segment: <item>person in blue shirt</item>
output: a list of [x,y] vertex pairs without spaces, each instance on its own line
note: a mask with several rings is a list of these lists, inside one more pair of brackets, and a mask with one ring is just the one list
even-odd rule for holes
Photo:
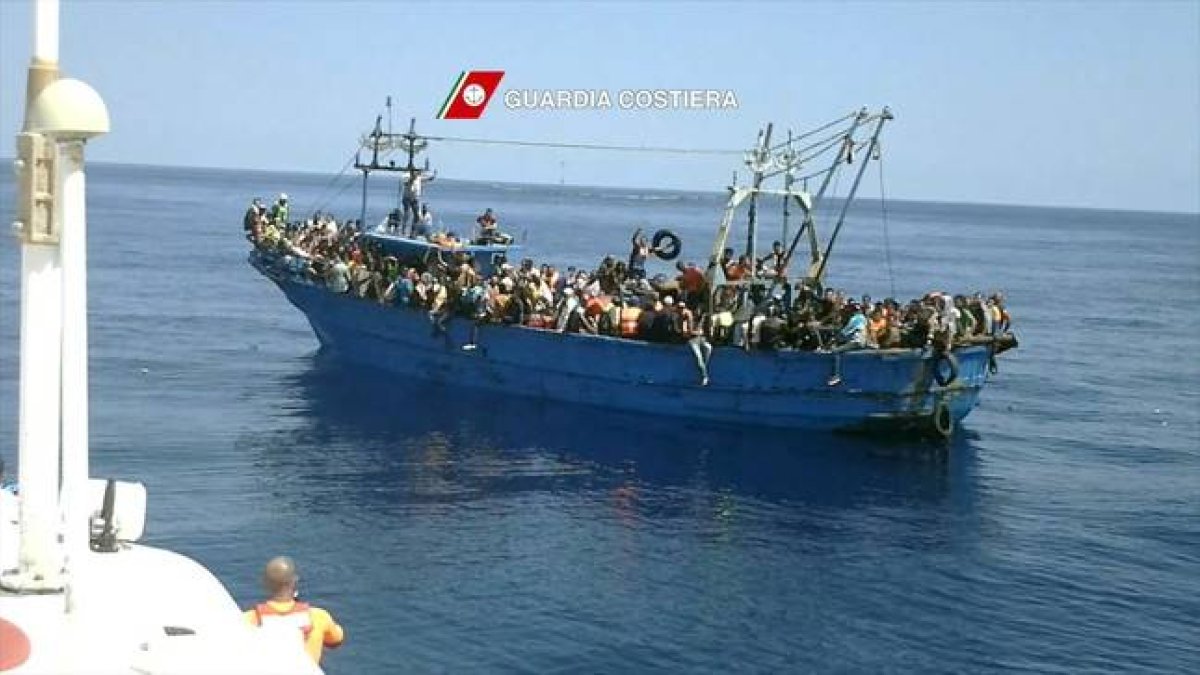
[[852,314],[838,334],[838,345],[833,350],[839,352],[862,348],[867,345],[867,330],[868,322],[862,308],[858,303],[852,301],[847,305]]
[[840,370],[842,352],[865,348],[867,344],[867,332],[868,322],[862,307],[856,302],[852,300],[846,305],[851,314],[839,332],[837,338],[838,344],[831,350],[834,354],[834,368],[833,373],[827,382],[829,386],[836,386],[842,382]]

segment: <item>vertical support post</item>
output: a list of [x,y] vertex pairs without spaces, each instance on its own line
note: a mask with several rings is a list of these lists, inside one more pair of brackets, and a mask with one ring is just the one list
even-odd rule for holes
[[362,166],[362,187],[361,196],[360,217],[359,222],[362,227],[366,227],[366,213],[367,203],[368,181],[369,169]]
[[22,133],[18,137],[19,191],[17,205],[21,243],[21,275],[18,440],[18,479],[20,483],[20,548],[16,573],[0,575],[0,586],[18,591],[50,592],[62,589],[62,557],[57,543],[59,512],[60,409],[60,370],[62,280],[54,192],[56,149],[52,141],[29,131],[31,105],[41,92],[58,78],[59,34],[59,9],[58,0],[39,0],[35,3],[33,56],[27,72],[26,114]]
[[773,123],[768,123],[764,133],[760,137],[759,147],[755,150],[754,161],[751,167],[754,175],[750,204],[748,210],[748,220],[746,253],[752,260],[756,257],[757,243],[757,195],[764,179],[764,174],[769,155],[770,140],[773,127]]
[[[62,274],[62,299],[61,389],[62,496],[66,568],[73,573],[89,550],[89,521],[91,506],[88,502],[89,460],[89,397],[87,304],[86,195],[84,167],[84,140],[63,141],[59,146],[56,216],[62,225],[60,251]],[[75,611],[78,602],[78,583],[72,578],[67,595],[67,612]]]
[[784,182],[785,194],[783,200],[783,217],[781,237],[780,242],[788,242],[790,238],[790,211],[791,191],[794,184],[794,170],[796,158],[792,148],[792,134],[789,129],[788,136],[788,141],[786,154],[787,160],[785,169]]
[[[62,281],[59,246],[57,240],[41,243],[23,241],[21,249],[20,354],[18,478],[21,486],[20,505],[21,522],[18,578],[4,586],[17,589],[43,592],[61,589],[62,562],[57,542],[59,514],[60,400],[62,325]],[[36,170],[31,165],[24,170]]]

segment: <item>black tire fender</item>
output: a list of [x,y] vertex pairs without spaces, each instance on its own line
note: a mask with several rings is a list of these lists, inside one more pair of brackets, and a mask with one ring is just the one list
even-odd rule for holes
[[[948,386],[957,380],[959,369],[958,363],[956,358],[951,352],[947,351],[938,355],[935,359],[933,365],[933,373],[934,379],[938,385],[944,387]],[[949,368],[949,373],[943,376],[942,367],[944,362]]]
[[651,247],[656,256],[660,259],[666,261],[670,261],[675,259],[680,255],[682,248],[682,243],[680,237],[669,229],[660,229],[653,236],[651,243]]
[[931,416],[932,428],[941,438],[948,439],[953,435],[955,426],[953,415],[948,404],[943,400],[939,400],[935,405]]

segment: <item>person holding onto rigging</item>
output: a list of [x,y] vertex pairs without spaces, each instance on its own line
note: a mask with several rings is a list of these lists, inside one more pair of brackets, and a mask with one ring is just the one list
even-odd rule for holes
[[410,167],[403,189],[402,204],[404,212],[403,223],[405,228],[416,229],[420,218],[420,205],[423,189],[423,182],[432,182],[436,177],[436,171],[431,172]]

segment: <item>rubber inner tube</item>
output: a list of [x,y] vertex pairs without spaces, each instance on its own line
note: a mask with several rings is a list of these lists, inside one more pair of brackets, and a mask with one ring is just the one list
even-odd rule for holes
[[[938,355],[934,363],[934,378],[938,385],[944,387],[948,386],[954,382],[958,376],[959,369],[956,357],[951,352],[947,351]],[[943,374],[943,363],[947,365],[949,369],[948,374]]]
[[948,439],[952,436],[954,429],[954,420],[950,408],[946,402],[939,400],[935,405],[931,418],[934,431],[943,438]]
[[672,261],[680,255],[682,246],[680,237],[673,232],[667,229],[661,229],[655,233],[652,239],[652,249],[657,257],[665,261]]

